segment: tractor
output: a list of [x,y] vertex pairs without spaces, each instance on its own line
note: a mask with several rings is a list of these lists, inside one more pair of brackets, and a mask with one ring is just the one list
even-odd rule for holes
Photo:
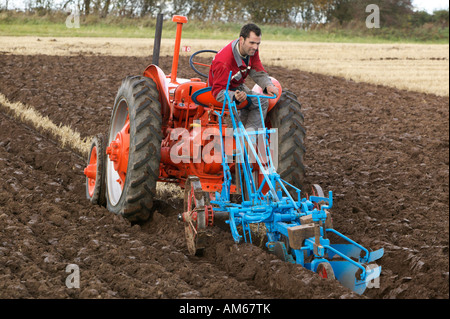
[[[143,75],[129,76],[124,79],[117,93],[107,134],[98,134],[93,138],[85,170],[87,199],[93,204],[106,206],[109,211],[122,216],[134,224],[151,220],[157,182],[174,183],[184,189],[184,206],[177,219],[184,224],[187,251],[193,255],[201,255],[207,247],[203,239],[208,230],[220,220],[229,229],[235,242],[252,242],[252,226],[264,225],[267,250],[287,262],[298,264],[326,278],[336,279],[360,295],[378,279],[382,268],[374,263],[383,256],[383,249],[371,251],[334,229],[330,210],[333,204],[332,191],[325,194],[319,185],[313,185],[311,195],[304,196],[301,189],[305,180],[304,153],[305,129],[301,106],[294,93],[283,89],[275,78],[270,78],[279,90],[278,96],[266,96],[257,84],[252,88],[258,101],[269,98],[269,107],[266,119],[262,117],[263,127],[255,131],[247,131],[240,120],[240,107],[225,94],[226,100],[221,103],[215,100],[207,83],[199,78],[182,79],[177,77],[182,27],[187,21],[187,17],[175,15],[172,20],[177,26],[171,74],[166,75],[157,64],[159,53],[154,51],[154,62],[144,70]],[[200,50],[191,55],[189,62],[193,70],[202,77],[208,77],[201,69],[209,64],[196,61],[198,55],[217,52],[213,50]],[[159,48],[161,21],[155,33],[155,48]],[[340,243],[331,243],[331,238],[337,238]],[[228,85],[233,77],[230,72]]]

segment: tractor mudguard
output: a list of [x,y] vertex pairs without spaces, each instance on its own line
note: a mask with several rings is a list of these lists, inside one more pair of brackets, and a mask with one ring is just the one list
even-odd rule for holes
[[145,70],[143,74],[146,77],[153,79],[157,86],[159,93],[160,91],[159,97],[159,101],[161,104],[161,115],[164,123],[169,119],[171,110],[170,104],[169,91],[167,83],[167,78],[163,71],[157,66],[152,64],[148,66]]

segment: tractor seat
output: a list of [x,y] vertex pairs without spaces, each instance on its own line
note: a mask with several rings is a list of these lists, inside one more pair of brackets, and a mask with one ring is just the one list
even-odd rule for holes
[[[195,103],[203,106],[208,108],[212,108],[220,110],[222,110],[223,104],[223,103],[217,101],[212,94],[211,89],[212,91],[212,87],[205,87],[194,92],[191,97],[194,102]],[[248,105],[248,101],[244,101],[244,102],[237,105],[237,109],[241,109],[246,107]]]

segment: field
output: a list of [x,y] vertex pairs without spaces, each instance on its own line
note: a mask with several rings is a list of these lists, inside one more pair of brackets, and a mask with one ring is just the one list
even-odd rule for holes
[[[276,65],[285,57],[279,52],[264,56],[268,72],[280,81],[283,87],[295,93],[302,105],[307,131],[306,148],[307,184],[316,183],[335,194],[333,214],[334,228],[372,249],[384,247],[386,255],[378,262],[383,267],[379,288],[369,289],[364,296],[358,296],[333,281],[327,281],[300,267],[279,261],[260,245],[234,245],[230,233],[215,228],[204,257],[189,257],[185,245],[182,226],[176,219],[182,205],[179,189],[160,185],[153,221],[142,226],[134,225],[100,207],[90,205],[86,199],[83,170],[85,163],[84,149],[69,143],[62,147],[61,138],[54,131],[36,127],[28,120],[20,121],[12,107],[29,106],[58,126],[70,128],[68,133],[82,142],[107,129],[116,92],[124,76],[140,74],[151,61],[152,43],[143,41],[104,39],[77,39],[73,42],[60,38],[25,38],[13,39],[2,37],[0,61],[0,123],[0,221],[0,298],[158,298],[341,299],[418,299],[449,298],[449,130],[448,63],[448,46],[420,46],[426,53],[406,45],[390,51],[384,47],[379,50],[368,50],[381,65],[375,70],[381,75],[396,62],[403,61],[406,69],[428,63],[423,69],[439,81],[430,83],[425,78],[414,80],[419,85],[406,89],[376,80],[370,84],[371,76],[340,74],[320,74],[320,65],[332,69],[319,60],[317,52],[325,51],[319,44],[297,55],[304,59],[292,68]],[[77,264],[80,268],[80,289],[68,289],[65,284],[67,264]],[[195,75],[189,67],[187,54],[182,54],[178,76],[188,78]],[[170,45],[165,42],[160,65],[167,73],[171,66]],[[342,62],[357,69],[362,57],[354,52],[355,59]],[[215,49],[223,43],[216,40],[202,45]],[[195,51],[205,47],[183,40]],[[312,70],[302,70],[308,60]],[[340,60],[330,56],[329,61]]]
[[[317,73],[342,77],[349,80],[359,82],[366,82],[444,96],[449,96],[449,44],[375,44],[353,43],[323,43],[309,42],[267,41],[263,40],[261,46],[261,57],[266,64]],[[152,55],[153,49],[153,40],[134,38],[130,39],[112,38],[60,38],[28,36],[22,37],[5,37],[0,37],[0,51],[18,54],[78,55],[80,54],[96,55],[129,56],[131,51],[133,56],[148,57]],[[182,39],[181,46],[190,48],[191,52],[181,52],[186,57],[198,50],[208,49],[219,50],[230,41],[223,40]],[[173,39],[163,39],[161,45],[161,55],[173,55]]]

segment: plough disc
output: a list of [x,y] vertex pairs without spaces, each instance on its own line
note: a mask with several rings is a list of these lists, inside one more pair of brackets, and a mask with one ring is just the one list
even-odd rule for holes
[[335,279],[335,275],[332,267],[330,263],[326,262],[321,262],[317,267],[316,273],[321,277],[325,279]]
[[209,216],[207,216],[208,212],[207,208],[209,205],[209,197],[203,192],[199,178],[195,176],[191,176],[186,180],[184,199],[184,211],[182,215],[182,220],[184,221],[186,241],[188,250],[191,255],[202,255],[205,248],[204,239],[205,233],[205,229],[208,223]]

